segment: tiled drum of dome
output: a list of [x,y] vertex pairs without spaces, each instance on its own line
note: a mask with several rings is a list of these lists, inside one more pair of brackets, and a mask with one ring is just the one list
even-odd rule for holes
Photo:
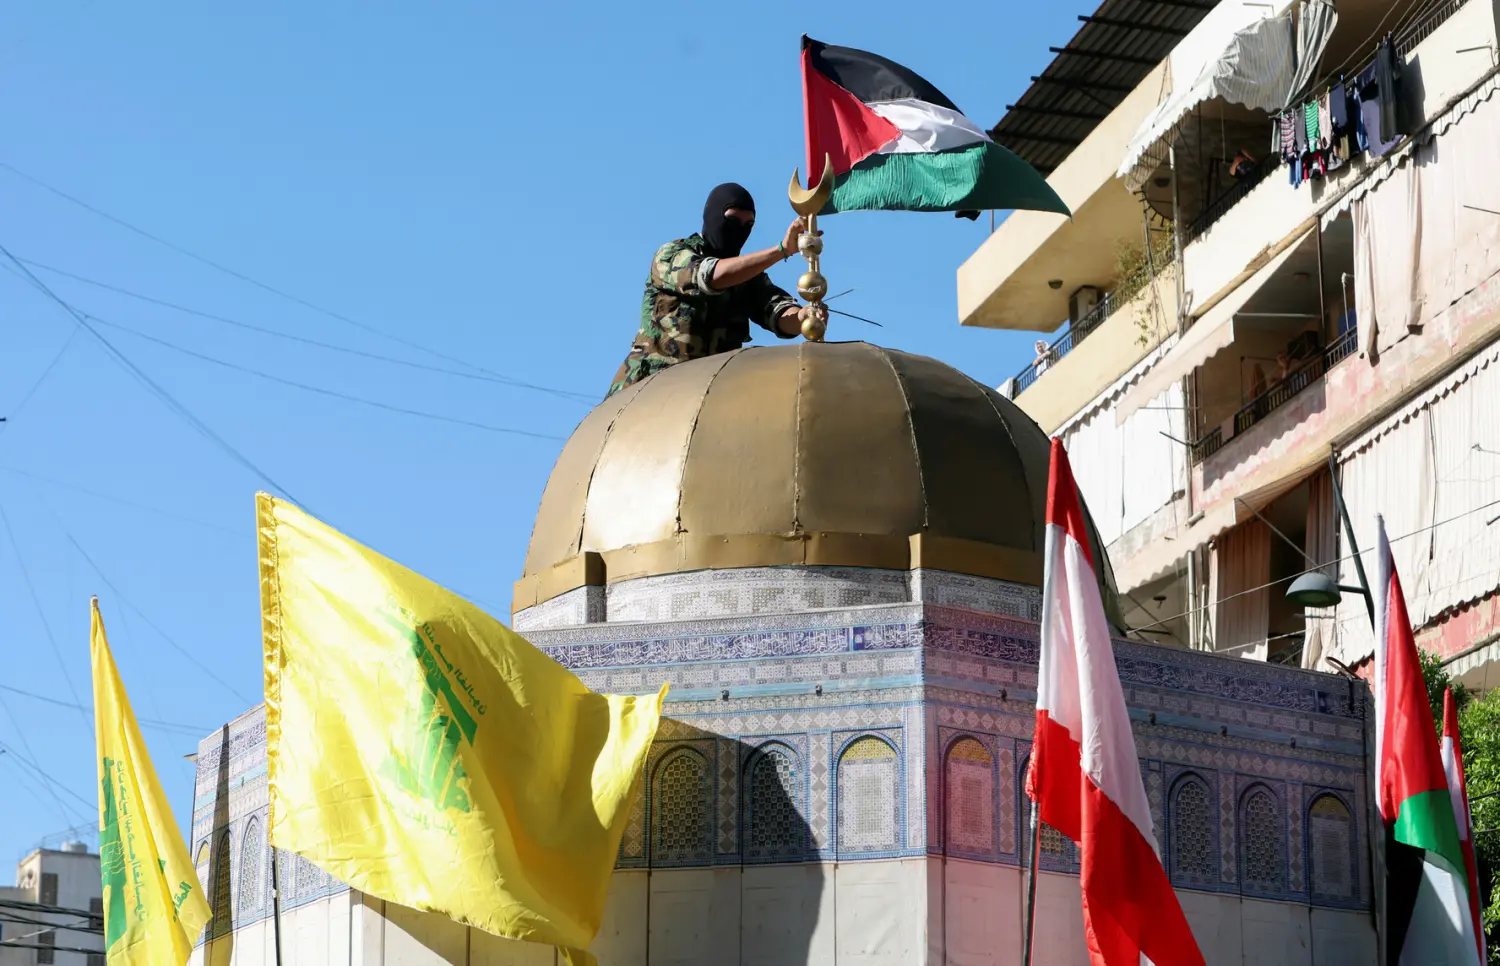
[[1242,881],[1247,890],[1268,894],[1281,893],[1285,888],[1283,858],[1282,827],[1278,802],[1269,790],[1259,786],[1246,796],[1242,810]]
[[778,749],[769,749],[756,756],[751,767],[748,798],[749,810],[749,858],[763,859],[796,855],[805,850],[805,826],[797,810],[797,779],[795,767],[789,755]]
[[1308,813],[1307,829],[1310,863],[1310,879],[1313,894],[1316,898],[1337,901],[1355,899],[1353,886],[1354,880],[1352,842],[1352,817],[1348,808],[1333,795],[1324,795],[1315,800]]
[[1195,777],[1186,777],[1179,783],[1171,799],[1169,838],[1167,844],[1171,877],[1179,885],[1212,887],[1217,879],[1218,862],[1213,835],[1214,816],[1211,812],[1211,794],[1205,783]]
[[891,746],[876,737],[864,737],[853,742],[840,758],[838,768],[838,852],[875,852],[892,850],[898,847],[896,820],[897,755]]
[[671,755],[658,769],[653,805],[653,845],[651,859],[652,864],[709,864],[712,853],[712,832],[709,797],[710,791],[707,762],[695,752],[683,750]]
[[947,843],[948,852],[990,856],[994,851],[994,776],[992,756],[978,740],[968,737],[955,741],[947,754],[945,782]]

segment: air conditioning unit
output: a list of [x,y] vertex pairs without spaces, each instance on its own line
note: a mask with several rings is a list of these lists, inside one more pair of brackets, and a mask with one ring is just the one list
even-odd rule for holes
[[1069,297],[1069,321],[1075,325],[1096,308],[1102,297],[1102,293],[1099,288],[1091,286],[1084,286],[1074,291]]

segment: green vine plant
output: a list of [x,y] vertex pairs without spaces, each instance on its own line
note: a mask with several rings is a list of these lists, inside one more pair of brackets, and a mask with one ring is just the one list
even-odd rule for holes
[[1121,240],[1116,244],[1115,275],[1117,282],[1113,296],[1117,305],[1122,305],[1144,291],[1147,299],[1144,310],[1136,315],[1135,324],[1138,330],[1136,343],[1144,348],[1150,345],[1153,328],[1161,321],[1162,309],[1160,294],[1152,281],[1174,258],[1173,234],[1171,222],[1166,222],[1164,226],[1146,233],[1146,240],[1150,245],[1149,258],[1146,246],[1126,239]]

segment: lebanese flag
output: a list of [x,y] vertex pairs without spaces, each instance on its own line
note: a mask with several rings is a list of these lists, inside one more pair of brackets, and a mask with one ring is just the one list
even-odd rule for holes
[[1378,802],[1386,833],[1386,912],[1390,962],[1402,964],[1480,964],[1464,851],[1455,814],[1455,802],[1439,745],[1409,617],[1382,518],[1377,516],[1377,580],[1373,589],[1375,617],[1376,787]]
[[1053,438],[1046,516],[1046,547],[1036,727],[1026,786],[1044,822],[1078,843],[1081,858],[1082,900],[1087,942],[1092,966],[1138,966],[1144,956],[1157,966],[1202,966],[1204,960],[1161,862],[1103,604],[1089,546],[1081,503],[1062,442]]
[[824,44],[803,36],[801,56],[809,186],[823,174],[825,156],[831,158],[836,179],[833,195],[823,214],[854,210],[971,211],[991,209],[1029,209],[1071,214],[1042,175],[966,118],[948,97],[914,71],[867,51]]
[[1482,904],[1477,876],[1477,863],[1472,838],[1472,818],[1467,793],[1457,712],[1451,688],[1445,688],[1443,733],[1441,741],[1441,753],[1466,868],[1470,909],[1475,931],[1480,963],[1487,962],[1481,912]]

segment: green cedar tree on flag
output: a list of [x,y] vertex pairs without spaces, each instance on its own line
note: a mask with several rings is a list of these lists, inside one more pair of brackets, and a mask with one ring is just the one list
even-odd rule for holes
[[1447,777],[1407,609],[1381,516],[1377,516],[1377,578],[1373,593],[1375,609],[1376,791],[1386,835],[1386,913],[1388,960],[1392,964],[1459,964],[1478,966],[1478,947],[1471,914],[1466,868]]
[[824,214],[855,210],[972,211],[992,209],[1025,209],[1071,214],[1047,181],[1029,164],[998,143],[961,113],[953,102],[929,82],[907,68],[867,51],[824,44],[803,36],[801,56],[809,186],[823,173],[825,156],[831,160],[836,182]]

